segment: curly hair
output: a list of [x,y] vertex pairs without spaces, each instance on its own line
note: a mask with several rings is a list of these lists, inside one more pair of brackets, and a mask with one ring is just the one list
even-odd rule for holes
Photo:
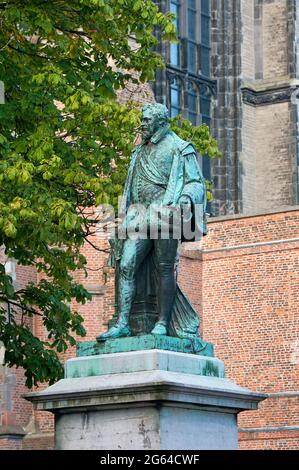
[[169,113],[167,108],[165,105],[158,103],[148,103],[150,104],[145,104],[142,109],[142,114],[146,111],[150,111],[152,115],[158,118],[161,123],[166,122],[168,121],[169,117]]

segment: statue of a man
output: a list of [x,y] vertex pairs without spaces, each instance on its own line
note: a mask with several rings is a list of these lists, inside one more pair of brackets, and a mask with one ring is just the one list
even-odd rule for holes
[[[121,242],[121,250],[118,260],[118,321],[108,331],[97,338],[100,342],[112,338],[131,336],[129,321],[139,282],[143,281],[143,285],[150,285],[148,281],[140,277],[151,277],[154,288],[158,314],[157,321],[151,333],[157,335],[166,335],[187,338],[197,337],[199,322],[197,314],[176,283],[175,268],[179,241],[192,241],[200,235],[205,234],[204,218],[206,202],[206,194],[204,180],[193,145],[183,140],[170,130],[167,107],[160,104],[148,104],[143,107],[142,118],[142,143],[136,146],[133,152],[122,199],[122,211],[124,215],[122,228],[126,230],[133,229],[134,234],[140,230],[144,236],[128,237]],[[173,214],[169,218],[169,231],[166,237],[161,236],[162,228],[161,215],[157,218],[157,207],[161,207],[161,212],[173,208],[180,230],[188,222],[188,227],[193,227],[191,239],[187,240],[184,232],[174,230]],[[143,207],[145,216],[141,219],[134,209],[136,205]],[[199,207],[197,218],[196,211]]]

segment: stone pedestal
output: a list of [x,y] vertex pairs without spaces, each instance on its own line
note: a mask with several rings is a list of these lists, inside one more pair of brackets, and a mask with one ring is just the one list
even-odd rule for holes
[[52,411],[55,415],[55,437],[57,449],[139,450],[167,450],[237,449],[237,414],[241,411],[256,409],[259,403],[265,396],[240,387],[224,378],[224,367],[222,362],[212,357],[158,349],[143,350],[78,357],[67,361],[65,368],[65,378],[41,392],[28,394],[26,398],[32,402],[37,410]]

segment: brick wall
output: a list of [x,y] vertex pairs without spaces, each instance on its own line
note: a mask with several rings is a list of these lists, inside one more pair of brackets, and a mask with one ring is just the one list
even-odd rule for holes
[[0,439],[0,451],[3,450],[22,450],[22,440],[18,439],[10,438],[12,439],[6,438],[4,439]]
[[200,313],[203,322],[201,327],[204,339],[214,343],[216,355],[225,362],[227,376],[242,386],[272,395],[255,411],[242,413],[239,418],[240,436],[240,449],[274,449],[299,448],[298,432],[299,428],[298,410],[299,398],[299,321],[298,316],[299,294],[298,288],[299,282],[299,209],[251,217],[243,217],[216,219],[209,224],[209,236],[201,243],[184,247],[180,273],[181,284]]

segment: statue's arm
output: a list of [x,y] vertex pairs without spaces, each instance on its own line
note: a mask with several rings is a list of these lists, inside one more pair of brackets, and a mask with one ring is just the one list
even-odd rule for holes
[[198,162],[197,156],[193,146],[189,145],[183,154],[184,162],[184,182],[179,201],[179,205],[184,206],[187,202],[188,206],[187,211],[185,206],[184,216],[184,220],[188,221],[195,214],[199,215],[200,224],[199,227],[200,232],[205,235],[207,233],[206,216],[207,198],[205,180]]
[[205,184],[205,180],[198,162],[196,154],[193,146],[189,144],[182,153],[182,157],[184,160],[184,182],[180,198],[181,199],[189,198],[193,204],[205,204],[205,195],[206,191]]
[[127,210],[130,204],[131,200],[130,195],[131,191],[132,179],[134,169],[139,150],[141,146],[139,145],[138,145],[133,149],[127,175],[119,208],[119,212],[118,215],[123,222],[123,228],[125,228],[125,219],[127,214]]

